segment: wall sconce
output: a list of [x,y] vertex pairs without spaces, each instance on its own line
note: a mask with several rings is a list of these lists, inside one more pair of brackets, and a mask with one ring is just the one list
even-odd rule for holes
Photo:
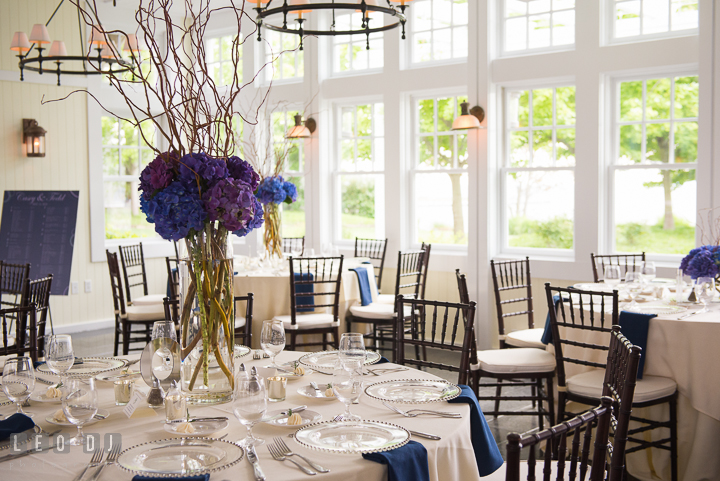
[[316,130],[316,121],[312,118],[308,118],[303,123],[301,114],[294,115],[295,125],[290,129],[289,129],[285,137],[289,139],[300,138],[306,138],[310,137],[312,133]]
[[469,104],[468,102],[462,102],[460,105],[462,114],[453,121],[452,130],[464,130],[485,128],[480,125],[485,116],[484,110],[478,106],[473,107],[468,110]]
[[37,121],[33,119],[23,119],[23,141],[27,158],[28,157],[45,157],[45,138],[46,130],[39,126]]

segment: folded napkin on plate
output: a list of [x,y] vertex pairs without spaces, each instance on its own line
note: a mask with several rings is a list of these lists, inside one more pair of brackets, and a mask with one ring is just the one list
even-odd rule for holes
[[[314,312],[314,296],[296,296],[296,300],[297,312]],[[314,284],[295,284],[295,290],[296,294],[313,293],[314,291]],[[305,274],[295,273],[294,276],[295,281],[313,281],[314,277],[312,273],[303,273]],[[310,306],[308,307],[298,307],[300,306]]]
[[478,403],[477,397],[471,388],[465,385],[458,385],[462,390],[461,394],[456,398],[447,402],[452,403],[466,403],[470,405],[470,418],[471,438],[479,473],[481,477],[486,476],[494,472],[503,465],[503,459]]
[[0,422],[0,441],[10,438],[12,434],[21,433],[34,427],[35,425],[31,418],[21,413],[16,413],[5,419]]
[[390,362],[388,359],[383,356],[381,356],[380,360],[376,363],[374,364],[382,364]]
[[361,302],[361,306],[366,306],[372,303],[372,295],[369,282],[368,275],[368,270],[364,267],[358,267],[350,269],[356,273],[358,280],[358,284],[360,292]]
[[[178,477],[172,478],[176,481],[208,481],[210,477],[210,473],[206,474],[192,476]],[[156,481],[162,479],[168,479],[165,477],[157,477],[149,476],[135,475],[132,479],[132,481]]]
[[640,347],[642,351],[638,366],[637,380],[642,379],[645,359],[647,358],[647,344],[649,324],[649,320],[657,316],[654,314],[647,314],[624,311],[621,311],[619,318],[619,324],[622,332],[632,344]]
[[420,443],[411,440],[404,446],[388,451],[373,453],[363,453],[363,458],[379,463],[388,465],[388,481],[403,481],[407,480],[420,481],[429,481],[428,457],[426,448]]

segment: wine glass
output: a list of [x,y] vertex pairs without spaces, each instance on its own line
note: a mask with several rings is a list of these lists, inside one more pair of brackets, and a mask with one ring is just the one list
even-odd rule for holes
[[342,365],[345,369],[361,369],[365,361],[365,348],[363,334],[350,332],[348,333],[343,333],[340,340],[338,357]]
[[49,340],[46,357],[46,364],[51,371],[60,377],[61,384],[63,381],[63,375],[73,366],[75,358],[71,336],[69,335],[51,335]]
[[649,285],[656,276],[656,268],[654,262],[650,261],[645,261],[642,265],[640,271],[640,277],[643,284],[647,284]]
[[18,357],[6,360],[4,366],[2,376],[2,387],[8,399],[17,404],[17,413],[23,414],[30,417],[34,415],[23,411],[22,404],[30,397],[35,385],[35,374],[32,360],[28,357]]
[[617,285],[621,282],[621,271],[619,265],[606,265],[604,268],[604,283],[613,287]]
[[327,257],[331,256],[333,247],[331,243],[322,243],[321,247],[321,251],[322,257]]
[[641,280],[641,276],[639,272],[632,271],[628,271],[626,274],[624,286],[628,294],[631,299],[631,303],[626,307],[633,307],[637,306],[636,298],[638,294],[642,291],[643,286]]
[[713,298],[715,291],[715,282],[713,277],[698,277],[695,282],[694,290],[697,298],[703,305],[703,308],[695,313],[703,313],[708,311],[707,303]]
[[303,251],[303,246],[299,243],[293,243],[291,246],[291,253],[292,257],[296,258],[301,256]]
[[236,381],[236,389],[234,399],[232,405],[233,412],[239,422],[247,428],[247,437],[238,443],[236,443],[244,447],[262,445],[266,441],[254,437],[252,431],[253,426],[261,420],[267,409],[267,399],[265,393],[264,381],[258,378],[256,373],[248,378],[241,376],[237,376]]
[[286,340],[284,327],[282,321],[274,320],[265,320],[263,324],[261,335],[261,349],[271,357],[271,367],[277,367],[275,359],[278,354],[284,350]]
[[66,442],[70,445],[79,446],[85,444],[86,438],[82,431],[82,426],[91,420],[97,414],[98,406],[98,393],[95,384],[95,379],[91,377],[85,380],[75,379],[68,380],[65,390],[63,391],[62,402],[63,411],[69,422],[77,426],[78,431],[76,436]]
[[151,339],[165,338],[169,338],[177,342],[177,336],[174,321],[165,319],[167,320],[156,321],[154,322],[152,332]]
[[[153,371],[166,374],[155,374],[161,381],[169,376],[173,368],[172,355],[171,351],[166,347],[156,350],[155,355],[160,358],[160,364],[156,366],[153,362]],[[168,319],[154,322],[151,337],[152,340],[166,338],[172,339],[173,341],[177,341],[177,335],[174,321]]]
[[345,369],[340,361],[335,366],[333,373],[332,386],[333,392],[338,399],[345,404],[345,412],[340,416],[338,420],[345,421],[360,421],[361,417],[350,412],[350,406],[354,401],[358,400],[362,392],[363,383],[362,378],[362,371],[359,369]]

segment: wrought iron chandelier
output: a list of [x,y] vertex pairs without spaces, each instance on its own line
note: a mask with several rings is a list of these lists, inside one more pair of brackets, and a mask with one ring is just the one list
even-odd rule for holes
[[[402,39],[405,39],[405,26],[407,19],[405,14],[406,4],[412,0],[398,0],[394,6],[390,0],[386,0],[387,7],[378,5],[378,0],[349,0],[341,1],[331,0],[327,3],[313,3],[309,0],[255,0],[256,6],[256,22],[258,26],[258,41],[262,40],[262,27],[278,32],[297,35],[300,39],[299,50],[303,50],[303,37],[311,36],[366,35],[366,49],[370,50],[369,41],[370,35],[374,33],[388,31],[398,27],[402,27]],[[302,15],[327,10],[331,11],[331,21],[327,30],[317,27],[313,30],[304,28],[304,23],[307,19]],[[360,25],[351,26],[349,30],[337,30],[335,19],[336,11],[343,12],[358,12],[362,13]],[[382,14],[382,18],[390,17],[392,22],[385,25],[371,26],[370,12],[376,12]],[[293,21],[297,24],[297,28],[290,28],[289,24]],[[297,15],[295,19],[287,17]]]
[[[57,75],[57,86],[61,85],[60,80],[62,75],[91,75],[118,74],[131,71],[139,60],[137,38],[133,35],[128,35],[124,50],[130,54],[130,60],[122,60],[119,49],[108,35],[96,29],[92,31],[89,41],[86,55],[68,55],[63,41],[52,41],[48,54],[43,56],[47,44],[51,43],[47,27],[63,4],[65,0],[61,0],[51,16],[45,24],[35,24],[32,29],[29,40],[25,32],[15,32],[11,45],[11,50],[16,52],[19,59],[20,81],[24,80],[24,70]],[[83,23],[78,8],[78,29],[81,45],[85,45],[83,33]],[[35,56],[30,56],[33,51],[37,52]]]

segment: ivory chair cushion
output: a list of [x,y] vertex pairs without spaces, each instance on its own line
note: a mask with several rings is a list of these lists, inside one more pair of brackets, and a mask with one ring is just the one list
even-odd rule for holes
[[142,296],[132,300],[132,306],[149,306],[157,304],[160,304],[161,308],[163,307],[163,302],[166,295],[158,294],[151,294],[146,296]]
[[126,309],[126,319],[133,321],[149,321],[164,320],[165,318],[164,306],[161,302],[160,304],[144,305],[139,305],[128,306]]
[[[677,389],[677,383],[671,379],[657,376],[643,376],[643,380],[638,378],[633,399],[634,403],[640,403],[662,398],[673,394]],[[594,369],[568,378],[566,383],[568,392],[575,394],[589,397],[599,399],[602,393],[602,389],[605,373],[605,369]]]
[[512,332],[506,335],[505,339],[505,343],[514,347],[527,348],[539,348],[545,350],[546,346],[541,341],[544,332],[544,328],[537,328],[535,329],[525,329]]
[[387,304],[394,305],[395,301],[395,296],[391,294],[380,294],[375,302],[382,304]]
[[234,328],[236,329],[243,328],[246,324],[246,318],[242,316],[236,316],[235,319],[235,323]]
[[[357,305],[351,306],[349,310],[354,317],[369,319],[381,319],[392,320],[395,316],[395,309],[393,304],[372,303],[366,306]],[[404,306],[404,316],[406,317],[410,316],[411,312],[410,306]]]
[[15,346],[16,342],[14,336],[8,336],[8,342],[6,346],[1,335],[0,336],[0,348],[10,347],[11,346]]
[[334,322],[333,314],[323,313],[310,313],[306,314],[296,314],[296,324],[293,326],[291,319],[291,315],[284,315],[276,316],[272,319],[275,320],[282,321],[285,329],[288,330],[298,330],[314,328],[331,327],[335,327],[339,326],[339,322]]
[[504,349],[480,351],[477,352],[478,360],[478,364],[470,366],[472,370],[476,370],[480,369],[486,372],[497,374],[514,373],[542,373],[554,371],[556,365],[554,356],[548,352],[539,349],[531,348],[519,348],[515,349]]

